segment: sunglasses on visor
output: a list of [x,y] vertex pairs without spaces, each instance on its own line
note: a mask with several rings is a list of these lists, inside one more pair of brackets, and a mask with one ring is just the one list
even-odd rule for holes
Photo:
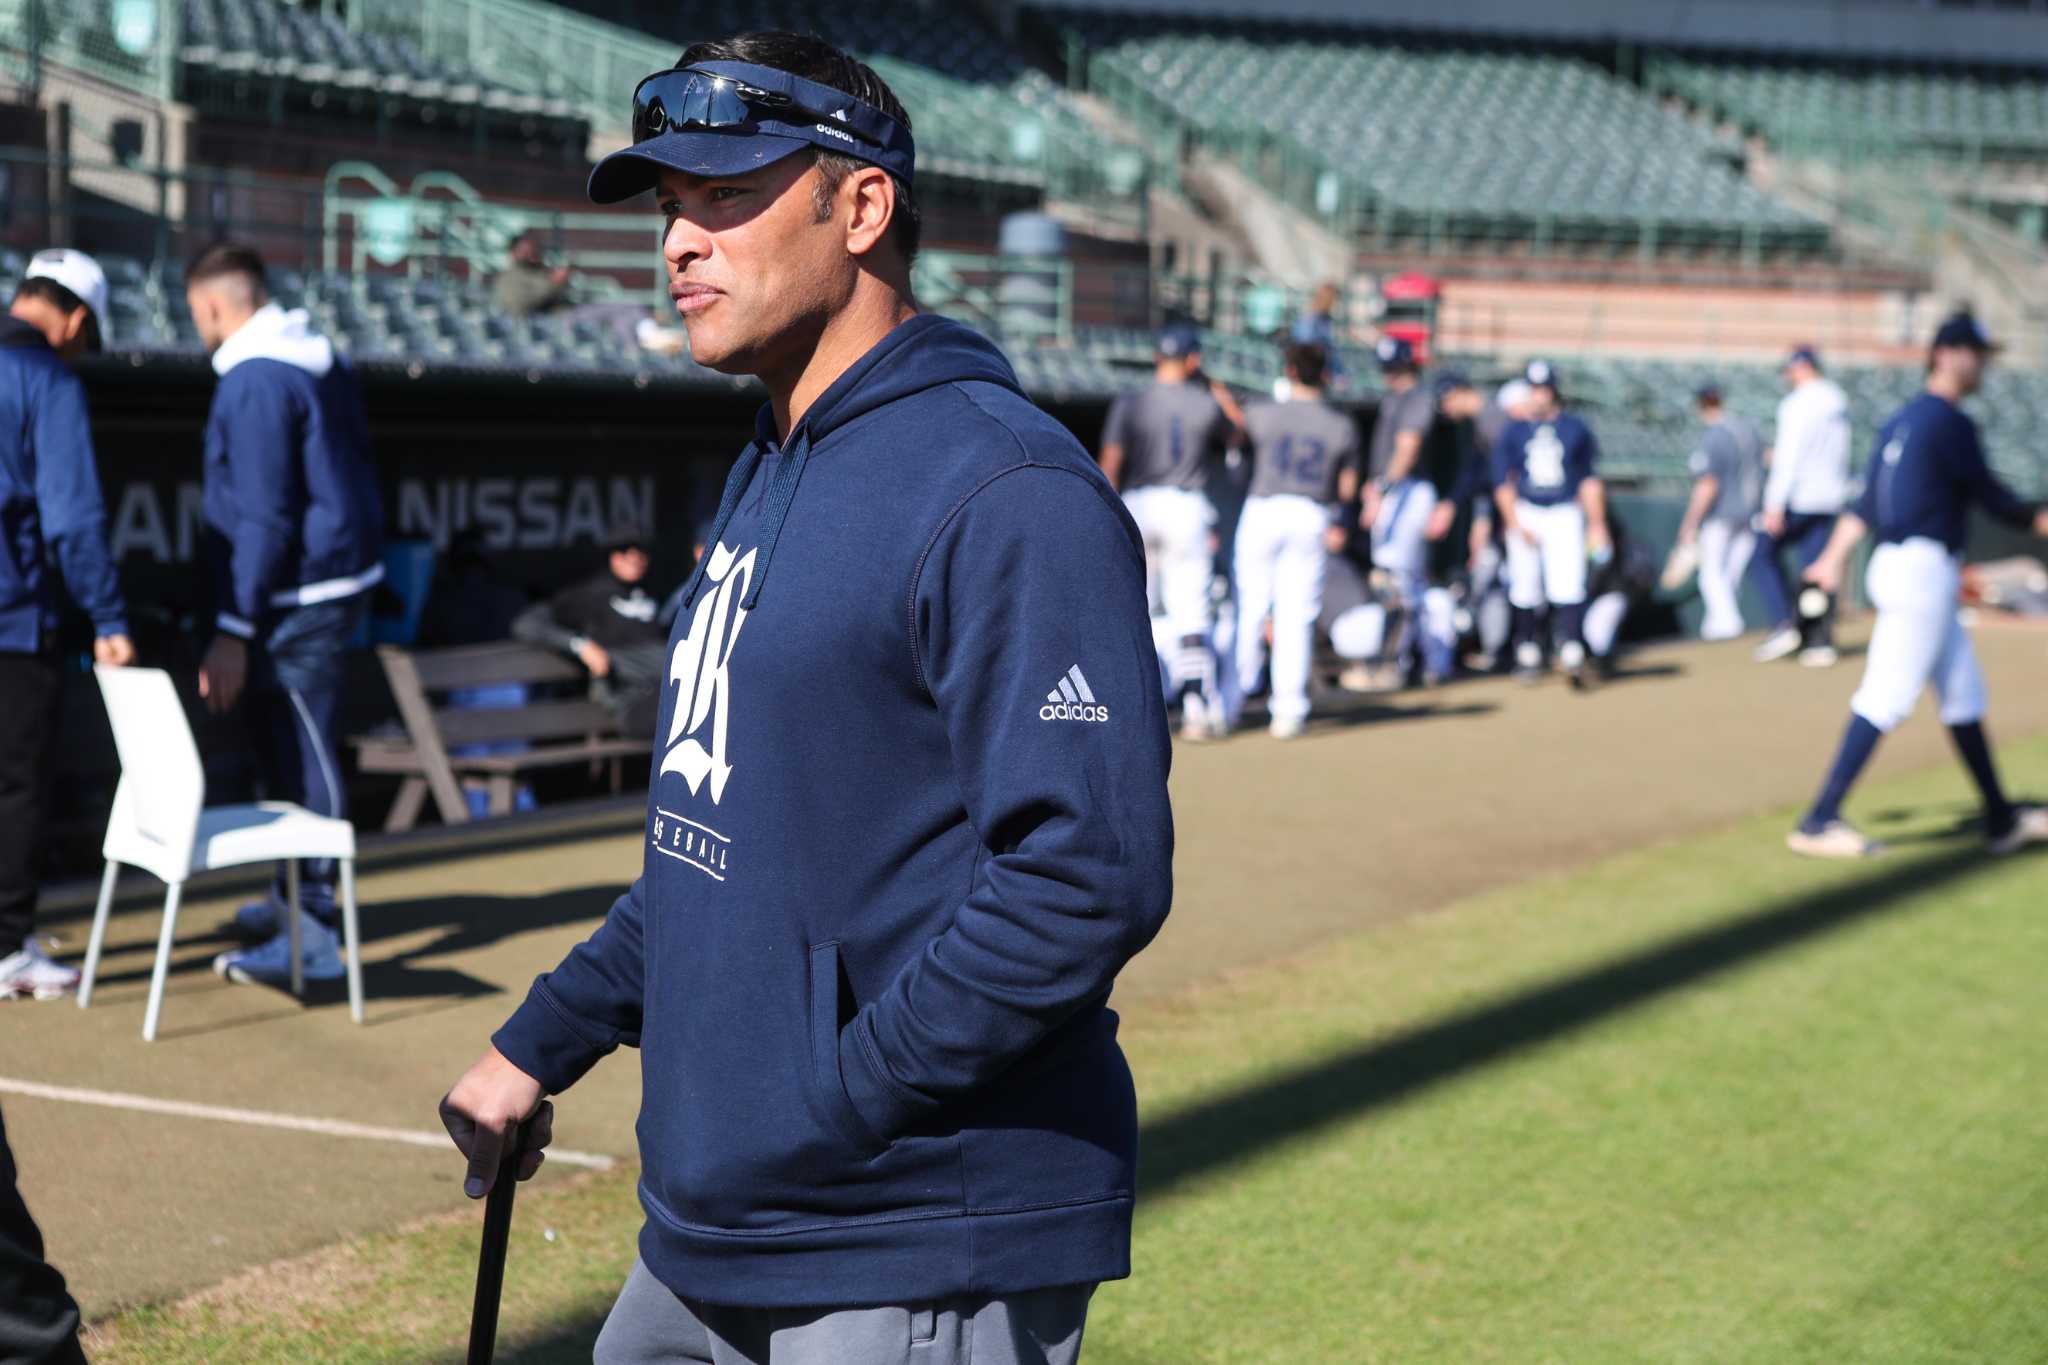
[[694,69],[659,72],[645,78],[634,91],[631,134],[636,143],[667,132],[696,128],[717,129],[748,125],[764,114],[783,121],[831,119],[831,115],[805,106],[789,95],[756,87],[730,77]]

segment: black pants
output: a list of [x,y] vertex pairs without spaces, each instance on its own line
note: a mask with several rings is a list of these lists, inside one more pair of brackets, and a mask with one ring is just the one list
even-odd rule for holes
[[62,1275],[44,1260],[42,1236],[17,1189],[16,1165],[5,1135],[4,1123],[0,1123],[0,1362],[40,1365],[81,1365],[85,1358],[77,1338],[80,1321],[79,1309],[65,1287]]
[[36,907],[43,816],[47,806],[50,769],[62,678],[54,655],[0,652],[0,958],[18,951],[30,936]]

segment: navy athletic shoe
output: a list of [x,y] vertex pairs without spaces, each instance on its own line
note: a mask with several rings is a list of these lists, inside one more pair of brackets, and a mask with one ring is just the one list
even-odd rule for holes
[[253,944],[266,941],[276,935],[283,926],[282,907],[275,899],[267,897],[241,905],[226,927],[226,931]]
[[[291,964],[289,935],[281,931],[258,946],[219,954],[212,964],[216,973],[238,984],[257,984],[289,989]],[[302,974],[305,980],[335,980],[345,975],[336,931],[302,912],[301,937]]]

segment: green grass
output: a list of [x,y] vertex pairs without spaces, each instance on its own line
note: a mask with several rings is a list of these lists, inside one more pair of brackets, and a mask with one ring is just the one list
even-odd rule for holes
[[[1991,864],[1954,824],[1968,809],[1961,775],[1945,771],[1873,788],[1851,811],[1900,846],[1870,865],[1803,864],[1781,852],[1782,815],[1520,885],[1353,937],[1298,960],[1246,971],[1128,1016],[1122,1036],[1140,1077],[1147,1145],[1134,1279],[1101,1290],[1088,1328],[1090,1365],[1342,1361],[2011,1361],[2048,1359],[2048,1024],[2039,1005],[2048,945],[2048,854]],[[476,1225],[470,1217],[338,1248],[177,1305],[128,1314],[108,1324],[96,1360],[454,1359],[465,1327]],[[589,1341],[633,1253],[632,1171],[540,1188],[522,1202],[508,1290],[505,1359],[587,1360]],[[2002,755],[2017,785],[2048,786],[2048,741]]]

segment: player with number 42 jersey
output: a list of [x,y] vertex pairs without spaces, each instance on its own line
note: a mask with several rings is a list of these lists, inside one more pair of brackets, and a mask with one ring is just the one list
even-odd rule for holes
[[1285,401],[1256,403],[1247,410],[1244,421],[1252,442],[1253,474],[1236,535],[1235,571],[1237,610],[1235,659],[1241,689],[1251,689],[1267,655],[1262,625],[1269,613],[1272,621],[1270,731],[1278,739],[1299,735],[1309,712],[1308,689],[1314,628],[1321,609],[1326,557],[1325,534],[1358,489],[1359,435],[1353,419],[1321,398],[1328,356],[1320,346],[1304,343],[1289,347],[1286,363],[1290,394]]

